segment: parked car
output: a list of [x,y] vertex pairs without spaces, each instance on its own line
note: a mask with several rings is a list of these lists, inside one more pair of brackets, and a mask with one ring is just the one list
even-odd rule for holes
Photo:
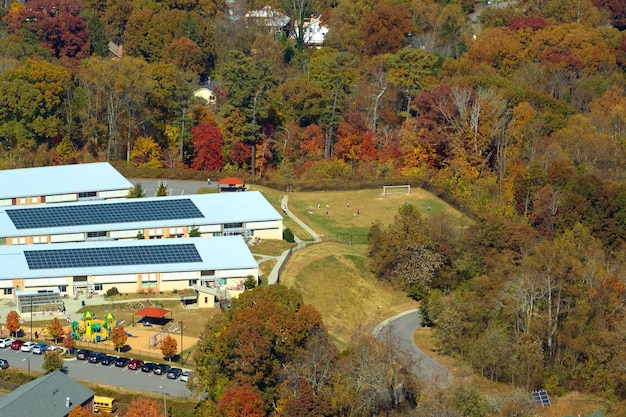
[[148,373],[149,372],[153,372],[157,365],[156,363],[148,362],[149,363],[144,363],[142,367],[141,366],[141,371],[144,372]]
[[166,364],[158,364],[156,368],[153,370],[154,374],[161,375],[166,375],[169,370],[170,370],[171,366]]
[[37,343],[32,347],[31,352],[34,354],[42,354],[50,347],[46,344],[42,343]]
[[189,379],[191,375],[191,372],[189,371],[183,371],[180,377],[180,381],[184,382],[188,382]]
[[139,369],[144,365],[144,361],[139,359],[133,359],[127,364],[128,369],[134,370],[138,370]]
[[7,360],[5,359],[0,359],[0,368],[4,370],[5,369],[9,368],[9,364]]
[[14,340],[15,339],[9,338],[1,338],[0,341],[0,348],[5,348],[10,347]]
[[30,341],[26,341],[28,342],[24,342],[20,348],[21,351],[26,352],[30,352],[32,349],[36,344],[37,343]]
[[181,376],[182,372],[182,369],[180,368],[172,368],[168,371],[167,376],[167,378],[170,379],[177,379]]
[[49,347],[48,345],[47,351],[57,351],[62,354],[67,353],[68,351],[65,347],[50,345]]
[[114,363],[118,358],[119,357],[108,355],[106,355],[102,358],[101,363],[103,365],[108,366]]
[[91,352],[90,350],[86,349],[80,349],[76,354],[76,358],[79,360],[87,360],[89,355]]
[[126,367],[130,361],[130,358],[120,357],[115,360],[114,365],[117,367]]
[[105,356],[107,356],[103,353],[99,352],[91,352],[88,356],[87,360],[91,363],[100,363]]
[[23,342],[25,341],[17,339],[19,340],[14,340],[11,344],[11,349],[14,350],[20,350],[21,346],[25,343]]

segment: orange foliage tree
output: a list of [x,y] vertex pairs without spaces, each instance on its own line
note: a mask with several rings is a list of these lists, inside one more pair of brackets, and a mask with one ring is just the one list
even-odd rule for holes
[[128,336],[123,326],[119,325],[111,331],[110,335],[110,339],[113,343],[115,347],[118,351],[125,346],[126,342],[127,342]]
[[51,320],[46,328],[49,337],[52,338],[56,343],[60,337],[64,334],[64,330],[61,324],[58,319],[59,318],[54,317],[52,321]]
[[84,408],[79,405],[76,405],[68,415],[68,417],[89,417],[96,416],[99,414],[95,414]]
[[263,401],[258,390],[250,386],[245,385],[231,388],[227,390],[217,403],[217,415],[224,417],[261,417],[266,416],[263,407]]
[[163,355],[167,360],[171,360],[177,353],[177,341],[168,334],[163,340],[160,348]]
[[132,401],[124,417],[164,417],[165,413],[161,412],[159,405],[155,401],[148,399],[140,397]]
[[6,319],[6,327],[9,331],[11,335],[12,336],[16,336],[17,331],[19,330],[21,326],[19,314],[15,311],[10,311],[7,316]]
[[69,331],[65,333],[62,344],[68,351],[72,351],[75,347],[76,346],[76,342],[72,335],[70,331]]

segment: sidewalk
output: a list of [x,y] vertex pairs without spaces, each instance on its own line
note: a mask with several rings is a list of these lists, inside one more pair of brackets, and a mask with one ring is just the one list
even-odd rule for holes
[[321,242],[320,236],[301,220],[290,211],[288,207],[288,196],[284,195],[281,202],[281,207],[283,207],[286,214],[310,234],[313,238],[313,242],[306,242],[294,235],[295,240],[298,245],[297,247],[286,250],[281,255],[277,257],[277,261],[274,267],[268,277],[268,285],[278,284],[279,273],[291,252],[295,250],[303,248],[312,243],[317,243]]

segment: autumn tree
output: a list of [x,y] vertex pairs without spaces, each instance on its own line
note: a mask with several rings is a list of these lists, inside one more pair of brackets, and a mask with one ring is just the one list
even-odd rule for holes
[[414,296],[429,288],[437,270],[442,265],[443,257],[439,252],[432,237],[429,225],[419,212],[416,207],[410,204],[405,204],[399,209],[394,221],[386,230],[382,230],[380,225],[373,225],[369,234],[370,239],[369,254],[373,260],[373,271],[379,279],[390,282],[399,288],[412,291]]
[[47,334],[56,342],[62,337],[64,333],[64,329],[63,327],[59,321],[58,318],[54,318],[49,322],[46,328]]
[[95,413],[93,413],[89,410],[80,406],[81,405],[76,405],[71,411],[68,415],[68,417],[95,417],[99,415]]
[[19,314],[15,311],[11,311],[7,314],[6,319],[6,327],[8,331],[9,331],[11,336],[15,336],[17,335],[17,331],[21,328],[21,323]]
[[70,353],[71,352],[73,351],[76,345],[76,341],[70,331],[69,331],[65,333],[62,343],[63,347],[67,349]]
[[387,2],[383,0],[379,0],[374,6],[366,18],[365,31],[366,48],[370,55],[374,55],[388,53],[395,53],[402,47],[406,40],[407,34],[411,33],[411,15],[408,8],[405,4]]
[[142,187],[141,183],[137,183],[131,190],[130,188],[127,198],[140,198],[145,197],[145,192]]
[[27,7],[22,7],[16,16],[10,18],[10,26],[13,31],[19,30],[31,32],[40,43],[56,58],[84,59],[90,55],[90,40],[86,22],[80,13],[81,3],[75,0],[32,0]]
[[195,170],[206,170],[210,171],[223,169],[224,163],[222,153],[222,144],[223,138],[220,129],[214,120],[208,120],[203,123],[194,126],[191,130],[192,141],[196,154],[192,161],[191,168]]
[[304,304],[301,295],[294,290],[279,286],[257,287],[242,294],[232,304],[228,317],[211,322],[204,335],[196,355],[198,366],[198,378],[193,378],[199,389],[205,389],[218,395],[211,399],[216,402],[220,401],[218,385],[230,380],[237,385],[256,387],[262,394],[264,403],[268,405],[276,400],[277,386],[282,370],[301,352],[306,348],[309,337],[323,327],[320,314],[312,307]]
[[178,352],[176,339],[168,335],[163,338],[160,348],[163,355],[167,360],[171,361],[172,359]]
[[127,338],[128,340],[128,335],[126,331],[122,325],[119,325],[110,331],[110,339],[115,346],[116,350],[120,351],[126,344]]
[[64,366],[64,361],[59,351],[55,350],[56,351],[48,351],[44,352],[43,362],[42,367],[46,374],[59,370],[62,370]]
[[166,417],[166,411],[161,409],[160,405],[156,401],[143,397],[138,397],[132,401],[123,417]]
[[159,168],[161,165],[160,159],[161,149],[154,139],[150,137],[145,137],[143,136],[136,139],[133,147],[130,153],[130,161],[137,166],[141,168]]
[[256,388],[246,385],[241,386],[235,386],[225,391],[217,404],[217,415],[221,417],[264,417],[266,414],[264,410],[264,405],[260,394]]

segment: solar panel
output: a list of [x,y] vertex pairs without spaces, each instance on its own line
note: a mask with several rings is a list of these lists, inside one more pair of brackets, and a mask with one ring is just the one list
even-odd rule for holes
[[546,407],[551,405],[550,400],[546,391],[544,390],[539,390],[537,391],[532,391],[532,395],[534,399],[538,404],[543,406]]
[[29,269],[33,270],[48,269],[97,267],[177,263],[202,262],[202,259],[194,244],[178,244],[176,245],[130,246],[118,247],[84,248],[45,250],[29,250],[24,252]]
[[191,199],[180,199],[172,200],[164,199],[162,200],[139,201],[82,205],[64,205],[44,206],[22,209],[6,209],[7,214],[17,229],[64,227],[84,225],[122,223],[133,223],[149,221],[200,218],[204,217]]

